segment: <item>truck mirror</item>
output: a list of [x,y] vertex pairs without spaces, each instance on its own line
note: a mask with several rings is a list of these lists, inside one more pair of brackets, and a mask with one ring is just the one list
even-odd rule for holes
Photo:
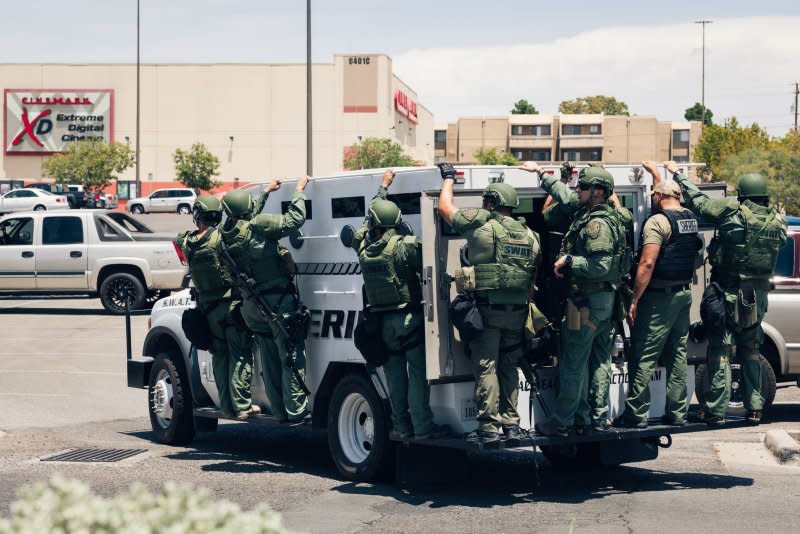
[[346,248],[350,248],[354,239],[355,231],[352,225],[345,225],[342,229],[340,233],[340,239],[342,243]]

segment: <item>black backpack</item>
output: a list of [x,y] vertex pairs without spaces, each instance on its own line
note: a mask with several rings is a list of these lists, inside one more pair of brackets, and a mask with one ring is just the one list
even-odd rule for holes
[[189,308],[183,312],[181,324],[185,335],[190,342],[197,348],[201,350],[208,350],[211,346],[213,340],[206,317],[198,308]]
[[717,282],[711,282],[704,291],[701,302],[700,309],[700,316],[707,333],[720,333],[725,329],[727,317],[725,302],[725,294],[723,290]]

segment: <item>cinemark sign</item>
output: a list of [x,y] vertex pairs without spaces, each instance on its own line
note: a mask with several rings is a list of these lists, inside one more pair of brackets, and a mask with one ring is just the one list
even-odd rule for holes
[[394,93],[394,102],[395,110],[405,117],[411,122],[416,124],[418,122],[417,103],[408,97],[405,93],[398,89]]

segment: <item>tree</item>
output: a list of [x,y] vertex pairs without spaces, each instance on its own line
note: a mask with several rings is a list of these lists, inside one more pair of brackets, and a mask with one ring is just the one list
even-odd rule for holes
[[177,181],[198,192],[202,190],[207,191],[219,186],[221,182],[212,178],[218,175],[220,163],[218,158],[210,153],[203,143],[194,143],[187,152],[178,147],[173,155],[175,165]]
[[567,114],[596,114],[603,113],[607,115],[623,115],[627,116],[630,114],[627,104],[613,97],[602,95],[580,97],[573,100],[562,101],[559,105],[559,112]]
[[743,152],[750,148],[767,148],[771,141],[765,130],[755,123],[747,127],[740,126],[736,117],[726,120],[722,125],[712,124],[704,128],[703,135],[695,147],[693,157],[694,161],[706,163],[706,167],[702,173],[702,178],[707,181],[715,177],[723,180],[729,178],[723,173],[722,162],[731,155]]
[[[691,121],[699,121],[703,120],[703,107],[701,103],[696,103],[691,107],[686,109],[684,116],[686,120]],[[707,126],[711,125],[712,123],[713,112],[709,108],[705,108],[705,116],[704,125]]]
[[534,105],[530,103],[525,99],[521,99],[514,103],[514,108],[509,112],[512,114],[539,114],[538,110],[536,109]]
[[492,147],[490,148],[481,148],[474,152],[473,156],[476,160],[478,164],[485,165],[505,165],[510,166],[519,165],[520,161],[510,153],[506,152],[498,152],[497,148]]
[[361,169],[406,166],[414,166],[419,165],[414,159],[404,153],[401,145],[388,138],[367,138],[362,141],[346,148],[343,164],[345,169]]
[[60,183],[69,183],[82,184],[86,190],[102,190],[114,180],[118,179],[118,175],[133,165],[135,158],[135,152],[126,144],[116,142],[110,144],[100,140],[85,140],[71,143],[65,150],[49,157],[42,164],[43,171]]

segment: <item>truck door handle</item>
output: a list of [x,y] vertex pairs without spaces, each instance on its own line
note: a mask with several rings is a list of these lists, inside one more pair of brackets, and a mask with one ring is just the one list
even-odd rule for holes
[[79,258],[83,256],[82,252],[78,251],[71,251],[70,253],[70,257],[75,258]]
[[20,255],[24,258],[32,258],[34,255],[35,254],[31,251],[23,251]]

